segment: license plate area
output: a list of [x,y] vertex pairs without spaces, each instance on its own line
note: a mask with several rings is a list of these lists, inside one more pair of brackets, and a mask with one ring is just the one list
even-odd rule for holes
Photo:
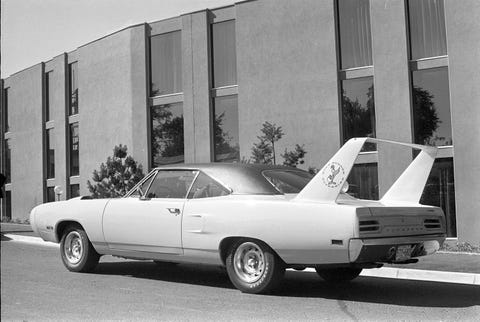
[[414,247],[411,245],[401,245],[397,247],[395,255],[395,261],[399,262],[409,260],[411,257]]

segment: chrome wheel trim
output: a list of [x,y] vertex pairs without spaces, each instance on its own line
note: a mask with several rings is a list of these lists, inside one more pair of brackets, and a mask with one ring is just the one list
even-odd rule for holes
[[259,246],[252,242],[245,242],[240,245],[236,250],[233,258],[233,262],[234,270],[236,274],[243,282],[250,283],[254,283],[258,281],[263,276],[265,268],[265,261],[263,252]]
[[77,265],[82,259],[84,251],[83,242],[80,234],[76,231],[71,231],[65,238],[64,246],[63,251],[68,262],[73,265]]

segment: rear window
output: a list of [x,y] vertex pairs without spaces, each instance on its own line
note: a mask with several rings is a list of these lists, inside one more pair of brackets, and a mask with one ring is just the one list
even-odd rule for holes
[[308,173],[309,172],[290,170],[266,170],[262,172],[265,177],[276,189],[285,194],[292,193],[299,193],[308,183],[314,176]]

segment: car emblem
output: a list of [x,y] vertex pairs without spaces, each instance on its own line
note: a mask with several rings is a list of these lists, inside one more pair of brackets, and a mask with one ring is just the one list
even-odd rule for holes
[[323,182],[327,187],[334,188],[340,185],[344,182],[345,177],[345,173],[344,169],[340,163],[336,162],[331,162],[325,166],[322,171],[322,180]]

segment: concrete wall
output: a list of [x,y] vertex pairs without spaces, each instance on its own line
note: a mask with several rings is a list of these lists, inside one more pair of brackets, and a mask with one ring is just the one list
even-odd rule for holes
[[33,207],[43,202],[43,153],[42,108],[42,92],[43,64],[38,64],[12,76],[6,81],[5,87],[9,87],[9,116],[11,148],[12,218],[27,219],[30,211]]
[[[136,152],[140,159],[146,160],[146,156],[141,157],[146,150],[143,144],[134,150],[133,143],[133,132],[137,130],[146,137],[146,130],[139,125],[145,118],[146,100],[138,98],[146,93],[141,87],[146,86],[141,76],[144,71],[145,62],[142,47],[145,48],[145,42],[144,25],[133,30],[127,29],[81,47],[77,50],[78,54],[79,113],[80,193],[89,194],[86,182],[92,178],[92,172],[99,167],[100,163],[106,161],[107,157],[112,155],[114,146],[121,144],[128,146],[128,153]],[[135,105],[135,122],[139,129],[133,129],[132,106]],[[133,57],[141,57],[139,62],[134,61]],[[135,78],[137,85],[132,88],[132,82]],[[137,134],[135,137],[137,141],[141,140]],[[131,54],[139,50],[136,56]],[[135,65],[135,74],[131,72]],[[137,84],[140,78],[141,83]]]
[[280,0],[266,0],[241,3],[236,5],[237,62],[239,118],[240,152],[241,156],[250,157],[252,144],[256,142],[263,122],[268,121],[281,126],[286,134],[278,143],[277,156],[281,164],[284,160],[279,156],[285,148],[292,149],[296,143],[305,144],[306,154],[306,166],[320,167],[330,158],[340,145],[337,59],[336,54],[334,10],[334,1],[302,1],[301,5],[294,1]]
[[454,167],[457,222],[457,228],[459,240],[465,240],[480,244],[480,199],[477,195],[480,191],[480,67],[480,24],[478,20],[480,16],[480,2],[475,0],[461,1],[445,0],[447,39],[449,62],[449,81],[454,151]]

